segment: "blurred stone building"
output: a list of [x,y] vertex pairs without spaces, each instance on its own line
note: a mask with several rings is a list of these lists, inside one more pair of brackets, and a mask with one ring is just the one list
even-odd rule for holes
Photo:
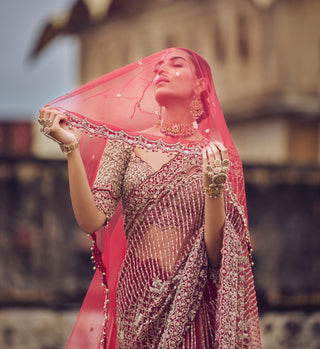
[[190,0],[148,0],[102,0],[98,1],[77,1],[74,6],[64,17],[52,19],[44,30],[32,55],[37,55],[55,36],[63,34],[78,35],[81,44],[79,82],[83,83],[112,70],[165,48],[173,46],[179,46],[191,48],[206,58],[213,68],[214,81],[227,119],[231,128],[235,142],[244,162],[266,164],[320,164],[319,118],[320,98],[320,36],[319,23],[320,3],[316,0],[204,0],[200,1]]
[[[320,0],[78,0],[61,16],[50,19],[40,34],[31,55],[41,60],[41,52],[58,35],[75,35],[80,41],[79,66],[79,84],[165,48],[174,46],[187,47],[196,51],[208,61],[213,69],[214,81],[230,131],[244,164],[250,224],[255,252],[254,272],[262,320],[263,347],[267,349],[288,348],[311,349],[320,347],[320,260],[318,251],[320,244],[320,24]],[[12,233],[3,246],[2,260],[15,253],[23,259],[9,263],[16,276],[3,272],[11,280],[0,287],[1,302],[53,305],[59,307],[80,300],[90,280],[88,246],[75,225],[68,196],[65,162],[55,159],[56,148],[36,131],[33,138],[33,155],[23,161],[8,158],[0,164],[1,192],[7,197],[11,196],[13,188],[16,200],[11,207],[4,204],[2,208],[3,227]],[[56,341],[49,348],[64,348]],[[16,222],[12,228],[12,211]],[[10,328],[10,324],[6,336],[10,339]]]

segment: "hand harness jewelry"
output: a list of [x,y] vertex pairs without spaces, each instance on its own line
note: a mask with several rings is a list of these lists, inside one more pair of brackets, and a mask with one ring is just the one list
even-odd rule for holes
[[213,164],[215,166],[213,166],[209,164],[207,167],[207,174],[211,181],[211,183],[208,187],[204,187],[204,193],[207,197],[212,198],[218,198],[222,196],[223,194],[224,188],[224,184],[227,180],[228,176],[227,175],[229,170],[230,162],[227,158],[222,161],[220,159],[216,159]]
[[47,119],[38,118],[38,121],[41,126],[40,131],[43,134],[50,139],[59,144],[60,148],[63,153],[68,154],[72,152],[74,150],[78,148],[80,144],[79,140],[71,144],[65,144],[59,141],[50,135],[51,129],[51,128],[53,124],[51,120]]

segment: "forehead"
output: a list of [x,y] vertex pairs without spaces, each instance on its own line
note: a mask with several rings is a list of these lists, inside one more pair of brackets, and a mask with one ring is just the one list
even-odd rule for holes
[[169,59],[180,58],[181,58],[187,61],[190,61],[190,57],[188,53],[186,51],[179,49],[172,49],[167,54],[165,58],[169,60]]
[[188,53],[182,50],[178,49],[172,49],[174,50],[169,50],[171,51],[167,53],[157,62],[156,66],[158,66],[164,63],[168,62],[183,61],[193,66],[192,62]]

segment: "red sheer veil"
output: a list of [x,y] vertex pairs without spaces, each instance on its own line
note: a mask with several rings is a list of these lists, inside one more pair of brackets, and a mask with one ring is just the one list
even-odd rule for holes
[[[181,152],[198,154],[197,144],[191,145],[181,139],[177,140],[163,136],[153,135],[143,131],[155,125],[159,117],[160,109],[155,97],[153,81],[156,75],[155,66],[174,50],[187,52],[190,59],[188,63],[195,69],[194,79],[205,78],[207,82],[207,88],[201,94],[201,100],[205,112],[201,120],[198,124],[198,129],[205,139],[215,141],[221,141],[227,147],[231,163],[229,175],[229,181],[233,192],[246,215],[246,202],[242,168],[240,160],[226,125],[213,82],[210,68],[208,64],[201,56],[190,50],[182,48],[171,48],[152,55],[107,74],[84,85],[65,95],[54,100],[47,104],[60,110],[68,115],[68,124],[82,131],[80,136],[81,152],[90,185],[94,182],[101,157],[108,139],[121,141],[135,146],[140,145],[152,150],[160,147],[169,152],[173,149]],[[93,244],[94,259],[96,264],[96,272],[85,299],[68,345],[68,349],[79,348],[98,348],[100,341],[108,348],[117,348],[115,311],[116,301],[117,277],[125,252],[126,241],[124,235],[120,203],[108,227],[93,235],[93,240],[98,242]]]

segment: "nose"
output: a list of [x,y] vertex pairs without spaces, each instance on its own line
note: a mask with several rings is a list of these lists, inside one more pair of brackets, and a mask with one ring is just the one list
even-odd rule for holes
[[165,63],[163,63],[159,66],[158,71],[158,75],[160,75],[164,73],[168,73],[168,71],[167,71]]

